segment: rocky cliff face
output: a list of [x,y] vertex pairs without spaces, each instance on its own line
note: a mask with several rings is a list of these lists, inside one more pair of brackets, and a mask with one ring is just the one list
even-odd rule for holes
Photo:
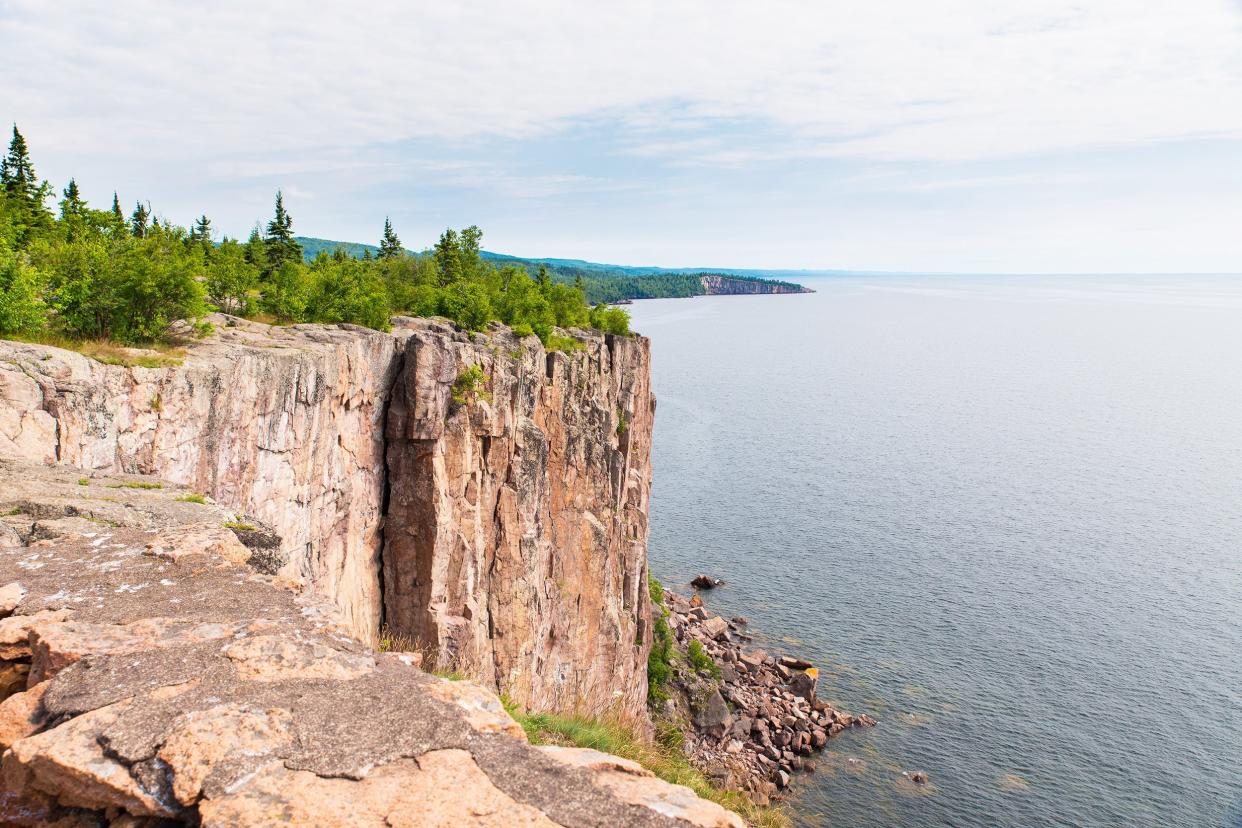
[[[644,675],[650,611],[645,554],[653,400],[649,391],[648,342],[640,338],[585,336],[582,351],[546,354],[532,337],[523,342],[500,333],[485,341],[426,325],[406,339],[406,358],[392,397],[387,448],[390,494],[384,561],[386,618],[393,632],[433,644],[441,653],[536,708],[599,712],[611,705],[642,711],[646,689],[632,678]],[[480,366],[488,379],[476,389],[452,386],[469,366]]]
[[761,281],[731,278],[722,274],[704,274],[700,277],[704,295],[775,294],[804,293],[815,292],[803,286],[785,282]]
[[[532,707],[598,712],[612,704],[635,714],[643,709],[649,612],[645,556],[652,401],[646,340],[582,334],[580,351],[547,354],[534,338],[519,340],[501,328],[486,336],[464,334],[431,320],[396,320],[392,335],[346,326],[271,327],[216,316],[214,335],[189,347],[182,365],[160,369],[103,365],[78,354],[44,346],[0,342],[0,456],[106,472],[153,474],[200,492],[253,521],[269,525],[281,539],[282,576],[307,583],[339,607],[355,635],[373,641],[382,623]],[[471,365],[483,370],[477,389],[457,382]]]

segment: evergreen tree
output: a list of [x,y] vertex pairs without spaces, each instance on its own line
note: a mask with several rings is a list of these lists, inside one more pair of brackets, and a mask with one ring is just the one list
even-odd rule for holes
[[61,210],[61,218],[65,219],[71,216],[81,217],[85,214],[86,202],[80,197],[80,192],[75,179],[71,178],[70,182],[63,192],[64,197],[60,204]]
[[122,210],[119,203],[119,199],[117,194],[114,190],[114,197],[111,210],[114,218],[117,223],[124,224],[125,221]]
[[266,267],[267,260],[266,255],[266,249],[259,226],[256,224],[252,229],[252,231],[245,245],[245,258],[247,262],[263,271]]
[[53,218],[46,209],[44,203],[52,191],[49,183],[38,181],[25,139],[14,124],[8,153],[0,162],[0,185],[16,214],[17,222],[20,226],[19,243],[28,240],[32,229],[49,227]]
[[134,237],[139,238],[146,238],[149,231],[150,212],[148,207],[144,206],[141,202],[136,202],[136,206],[134,211],[131,216],[131,232]]
[[386,217],[384,227],[383,236],[380,243],[379,250],[379,258],[383,259],[392,258],[400,255],[403,251],[400,240],[396,234],[388,217]]
[[541,291],[546,295],[549,291],[551,287],[551,277],[546,263],[540,263],[538,267],[537,276],[537,282]]
[[41,207],[40,194],[40,185],[36,176],[25,140],[14,123],[8,153],[0,163],[0,180],[7,195],[30,207],[36,206]]
[[434,254],[437,266],[439,286],[445,287],[457,281],[462,277],[461,256],[459,236],[455,230],[449,228],[444,231],[434,247]]
[[292,218],[284,208],[282,192],[278,190],[275,201],[275,214],[273,220],[268,223],[264,240],[267,256],[265,274],[273,272],[287,262],[300,262],[302,257],[302,248],[292,237]]
[[209,249],[212,245],[212,236],[211,223],[208,217],[204,214],[197,219],[190,232],[189,239],[190,242],[200,244]]

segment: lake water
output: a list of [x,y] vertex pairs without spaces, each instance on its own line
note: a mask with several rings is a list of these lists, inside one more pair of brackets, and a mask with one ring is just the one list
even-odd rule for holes
[[[713,611],[745,615],[787,650],[810,657],[824,667],[821,695],[881,720],[876,729],[843,733],[820,757],[818,774],[802,777],[795,807],[800,824],[850,826],[1242,826],[1242,277],[926,277],[811,278],[816,294],[645,301],[632,306],[636,328],[653,339],[656,424],[650,557],[653,573],[672,587],[703,571],[730,582],[706,597]],[[927,788],[902,783],[902,770],[927,771]]]

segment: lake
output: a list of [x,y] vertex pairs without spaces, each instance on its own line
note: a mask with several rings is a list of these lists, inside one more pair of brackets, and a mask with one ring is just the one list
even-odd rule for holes
[[[822,668],[821,695],[881,723],[831,741],[814,776],[800,775],[794,808],[800,824],[851,826],[1242,826],[1242,276],[1039,277],[875,276],[806,279],[817,294],[653,300],[633,304],[634,328],[651,337],[657,397],[650,554],[652,572],[674,590],[701,571],[728,581],[705,598],[713,612],[746,615],[782,649],[811,658]],[[902,771],[927,771],[929,786],[907,784]]]

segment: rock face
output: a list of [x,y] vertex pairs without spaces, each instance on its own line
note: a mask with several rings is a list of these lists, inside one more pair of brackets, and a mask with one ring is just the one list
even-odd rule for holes
[[[212,336],[187,346],[182,365],[160,368],[108,366],[67,350],[0,341],[0,457],[79,467],[95,474],[151,474],[187,487],[279,537],[262,552],[268,570],[309,585],[337,605],[355,636],[373,642],[382,626],[438,656],[442,666],[463,669],[530,707],[596,713],[606,708],[641,714],[645,702],[650,603],[645,584],[652,411],[647,340],[576,332],[579,350],[549,354],[532,336],[520,340],[498,325],[488,336],[464,333],[435,320],[395,318],[391,335],[351,326],[269,326],[217,315]],[[476,383],[458,382],[473,365],[482,370]]]
[[[615,705],[632,712],[642,711],[647,688],[633,678],[645,675],[646,648],[634,645],[650,638],[646,554],[649,459],[653,404],[648,383],[648,341],[639,338],[585,337],[583,351],[546,354],[533,338],[481,341],[431,327],[413,332],[406,342],[406,359],[393,394],[388,424],[389,508],[384,560],[386,619],[393,632],[433,646],[445,658],[538,709],[576,710],[595,714]],[[468,366],[480,366],[488,381],[475,390],[452,387]]]
[[364,328],[316,326],[270,327],[215,317],[216,331],[207,341],[193,345],[180,367],[146,368],[103,364],[71,351],[0,341],[0,455],[109,473],[151,474],[178,483],[274,528],[288,554],[287,574],[307,581],[341,607],[360,637],[375,636],[382,612],[378,572],[384,480],[382,431],[387,395],[398,367],[399,340]]
[[803,286],[786,282],[766,281],[732,278],[727,275],[708,273],[700,277],[704,295],[776,294],[811,293],[815,291]]
[[[590,750],[533,747],[493,693],[469,682],[448,682],[419,671],[409,653],[377,653],[352,637],[337,605],[284,579],[262,574],[253,554],[223,522],[227,509],[177,499],[187,490],[145,478],[98,475],[80,487],[78,470],[0,462],[0,512],[20,540],[0,546],[0,675],[15,676],[0,694],[0,825],[88,828],[184,825],[217,828],[294,825],[360,828],[403,826],[600,826],[744,828],[739,817],[697,797],[689,789],[664,783],[631,762]],[[32,540],[30,527],[74,503],[83,525],[48,525],[45,537]]]

